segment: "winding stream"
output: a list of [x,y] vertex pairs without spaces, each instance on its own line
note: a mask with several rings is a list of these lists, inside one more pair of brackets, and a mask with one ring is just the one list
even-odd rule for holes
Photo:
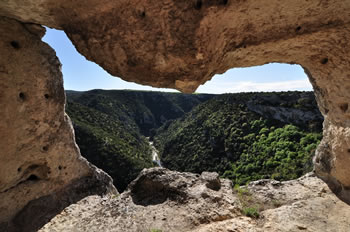
[[158,154],[158,150],[154,147],[153,142],[154,141],[150,141],[148,136],[147,138],[149,142],[150,147],[151,145],[152,153],[152,161],[160,167],[162,167],[162,165]]

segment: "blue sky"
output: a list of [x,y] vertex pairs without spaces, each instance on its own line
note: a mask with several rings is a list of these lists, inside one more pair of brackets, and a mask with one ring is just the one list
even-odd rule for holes
[[[216,94],[238,92],[263,91],[311,90],[313,90],[302,68],[298,65],[293,65],[273,63],[267,65],[248,68],[239,68],[231,69],[221,75],[215,75],[212,80],[197,89],[196,93],[214,93]],[[47,28],[47,32],[43,39],[47,43],[56,50],[56,53],[62,64],[62,69],[64,80],[64,87],[68,90],[76,90],[83,91],[93,89],[132,89],[143,90],[166,91],[175,91],[170,89],[164,89],[154,88],[124,81],[117,77],[113,77],[96,64],[87,60],[78,53],[64,32]]]

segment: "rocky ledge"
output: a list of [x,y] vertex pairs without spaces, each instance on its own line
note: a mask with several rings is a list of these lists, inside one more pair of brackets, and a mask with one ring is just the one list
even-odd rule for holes
[[89,196],[65,209],[39,231],[143,231],[147,232],[154,231],[281,231],[347,231],[350,227],[350,207],[335,197],[324,182],[318,179],[312,172],[296,180],[281,182],[273,180],[262,180],[256,181],[245,187],[233,188],[229,180],[219,178],[218,174],[205,172],[201,174],[183,173],[172,171],[162,168],[144,169],[138,177],[131,183],[126,191],[119,195],[111,195],[107,197]]

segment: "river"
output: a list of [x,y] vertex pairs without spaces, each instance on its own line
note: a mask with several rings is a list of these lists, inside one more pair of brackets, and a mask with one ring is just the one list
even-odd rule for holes
[[154,147],[153,142],[154,141],[150,141],[148,136],[147,138],[152,151],[152,161],[160,167],[162,167],[162,165],[158,154],[158,150]]

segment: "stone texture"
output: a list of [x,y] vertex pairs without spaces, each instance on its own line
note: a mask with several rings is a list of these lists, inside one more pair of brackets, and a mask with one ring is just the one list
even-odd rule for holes
[[[116,195],[110,198],[94,196],[87,197],[76,204],[70,206],[54,218],[40,230],[41,232],[66,231],[140,231],[148,232],[152,229],[158,229],[169,232],[176,231],[215,232],[226,231],[254,232],[277,231],[282,232],[305,231],[319,231],[330,232],[347,231],[350,226],[349,218],[350,214],[350,207],[335,197],[324,182],[319,179],[313,174],[308,174],[301,178],[293,181],[281,182],[269,180],[264,180],[251,183],[248,188],[253,197],[258,199],[263,210],[259,219],[252,219],[241,214],[242,202],[233,190],[229,180],[221,179],[221,188],[217,192],[206,186],[207,182],[201,176],[189,173],[183,173],[171,171],[161,168],[154,168],[143,171],[137,179],[129,186],[129,190],[120,195]],[[154,199],[163,199],[155,203],[148,201],[152,195]]]
[[0,165],[0,231],[11,230],[13,220],[17,229],[28,231],[45,222],[66,206],[90,194],[102,194],[116,191],[112,185],[111,178],[88,163],[80,154],[74,139],[73,129],[69,118],[64,112],[64,106],[65,100],[61,67],[53,49],[41,41],[41,37],[45,29],[36,25],[27,25],[0,16],[0,103],[1,107],[0,114],[1,119],[0,124],[1,146]]
[[206,187],[208,187],[210,189],[217,191],[221,188],[221,184],[220,179],[218,173],[212,172],[202,172],[201,177],[202,180],[206,182]]
[[236,197],[232,194],[231,181],[227,180],[221,180],[221,186],[220,190],[216,191],[206,187],[207,182],[198,175],[190,173],[183,173],[172,171],[162,168],[144,169],[138,177],[129,185],[128,190],[119,195],[112,196],[111,198],[103,198],[95,196],[89,197],[66,209],[49,223],[43,227],[41,231],[60,231],[64,230],[71,231],[149,231],[152,229],[162,229],[162,231],[185,231],[195,228],[204,223],[223,220],[234,217],[238,214],[238,203]]
[[350,227],[348,219],[350,215],[350,210],[349,206],[342,202],[333,195],[330,190],[320,179],[316,178],[314,174],[310,173],[296,180],[282,182],[274,181],[267,181],[264,183],[252,182],[248,187],[255,197],[261,200],[263,205],[279,206],[276,208],[266,209],[262,214],[264,221],[260,231],[282,232],[293,231],[324,231],[329,232],[348,231]]
[[[62,29],[67,33],[76,47],[84,56],[100,65],[112,74],[130,81],[162,87],[176,88],[185,92],[191,92],[211,78],[216,73],[222,73],[233,67],[245,67],[273,62],[299,63],[312,71],[314,67],[321,66],[320,62],[327,57],[329,52],[336,54],[333,48],[336,39],[342,54],[346,54],[341,44],[346,44],[350,19],[350,2],[337,0],[326,1],[320,0],[310,1],[298,0],[281,2],[277,0],[259,2],[252,0],[245,1],[209,0],[175,1],[169,0],[156,2],[144,0],[138,1],[121,0],[115,1],[101,0],[76,1],[30,0],[25,2],[17,0],[5,0],[0,3],[0,14],[26,22],[32,22]],[[324,34],[334,33],[330,38]]]

